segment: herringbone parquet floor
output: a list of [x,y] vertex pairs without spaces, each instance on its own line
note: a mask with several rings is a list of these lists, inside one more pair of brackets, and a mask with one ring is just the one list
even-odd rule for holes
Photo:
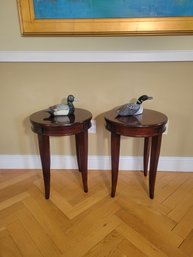
[[154,200],[150,200],[148,196],[148,178],[145,178],[141,172],[120,172],[116,196],[113,200],[110,196],[110,171],[89,171],[89,190],[87,194],[83,192],[80,174],[76,171],[70,171],[52,170],[51,189],[51,200],[44,200],[43,190],[42,175],[40,170],[0,170],[0,257],[7,257],[128,257],[193,257],[193,173],[176,173],[158,172]]

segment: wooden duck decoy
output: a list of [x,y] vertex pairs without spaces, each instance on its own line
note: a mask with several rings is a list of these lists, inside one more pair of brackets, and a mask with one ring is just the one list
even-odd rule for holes
[[137,115],[141,114],[143,112],[143,108],[142,104],[144,101],[153,99],[153,97],[150,97],[146,95],[143,95],[139,97],[136,103],[129,103],[124,105],[119,108],[117,112],[117,116],[122,116]]
[[49,107],[48,111],[51,115],[56,116],[66,115],[70,115],[74,114],[75,108],[73,102],[75,101],[75,97],[73,95],[69,95],[67,98],[67,104],[59,104]]

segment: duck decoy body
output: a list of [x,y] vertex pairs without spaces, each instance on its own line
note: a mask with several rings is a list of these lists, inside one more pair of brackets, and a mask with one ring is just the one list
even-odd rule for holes
[[74,103],[75,97],[73,95],[69,95],[67,98],[67,104],[59,104],[49,107],[48,111],[51,115],[55,116],[66,115],[70,115],[74,114],[75,109],[74,106],[73,101]]
[[143,108],[142,104],[144,101],[153,99],[153,97],[150,97],[146,95],[143,95],[139,97],[136,103],[129,103],[122,106],[118,109],[117,114],[118,116],[122,116],[137,115],[141,114],[143,112]]

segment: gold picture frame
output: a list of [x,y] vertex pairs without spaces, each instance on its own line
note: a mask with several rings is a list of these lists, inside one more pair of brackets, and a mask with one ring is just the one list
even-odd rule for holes
[[193,34],[193,16],[187,17],[181,17],[141,18],[115,18],[93,19],[35,19],[33,3],[33,0],[17,0],[20,20],[21,33],[24,35],[87,35],[95,36],[93,35],[108,36],[141,35],[182,35]]

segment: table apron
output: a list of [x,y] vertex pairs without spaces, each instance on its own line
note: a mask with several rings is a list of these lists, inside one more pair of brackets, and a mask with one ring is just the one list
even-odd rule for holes
[[84,123],[80,123],[73,125],[75,126],[70,125],[68,128],[68,126],[62,127],[64,126],[49,127],[48,125],[48,127],[36,124],[32,124],[32,130],[33,132],[41,135],[52,136],[63,136],[72,135],[87,131],[91,126],[91,121]]
[[107,123],[106,125],[106,129],[110,131],[112,133],[118,134],[123,136],[134,137],[151,137],[156,136],[163,133],[166,129],[166,128],[165,124],[154,127],[146,127],[132,128],[120,126],[115,126],[112,124]]

